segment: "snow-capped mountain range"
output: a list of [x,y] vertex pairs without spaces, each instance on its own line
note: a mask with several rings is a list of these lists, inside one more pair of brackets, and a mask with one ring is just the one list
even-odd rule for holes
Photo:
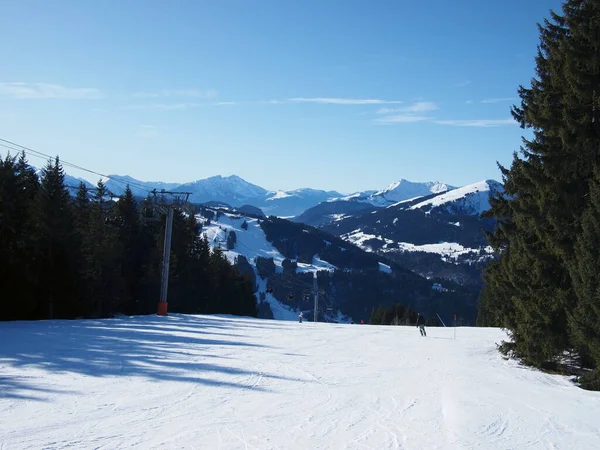
[[[224,176],[219,175],[184,183],[174,183],[158,181],[142,181],[127,175],[110,175],[101,179],[108,190],[117,196],[123,194],[128,184],[135,196],[145,197],[153,190],[171,190],[191,192],[190,201],[196,203],[219,202],[235,207],[250,205],[260,208],[265,214],[283,217],[296,217],[323,203],[330,203],[322,206],[323,210],[339,211],[365,209],[357,205],[362,204],[366,207],[382,208],[405,204],[414,209],[436,209],[445,208],[447,213],[464,214],[478,214],[489,208],[488,196],[502,190],[502,185],[495,180],[487,180],[461,187],[457,187],[440,182],[415,182],[404,179],[395,182],[380,190],[370,190],[344,195],[336,191],[329,191],[305,188],[288,191],[279,190],[273,191],[251,183],[236,175]],[[82,182],[89,187],[94,187],[89,181],[66,174],[65,183],[73,190]],[[415,203],[420,198],[422,202]],[[350,206],[351,202],[357,206]]]
[[490,197],[503,189],[501,184],[493,180],[486,180],[470,185],[413,199],[403,200],[382,208],[375,207],[370,204],[345,201],[339,201],[323,203],[306,211],[293,220],[318,227],[327,232],[353,243],[366,251],[384,255],[424,276],[450,279],[462,284],[481,285],[480,269],[494,256],[483,230],[492,230],[495,223],[493,219],[481,217],[481,213],[490,208]]
[[[387,215],[393,211],[416,210],[429,214],[433,212],[456,215],[478,216],[490,208],[489,198],[504,189],[502,184],[494,180],[485,180],[458,188],[451,187],[437,183],[425,183],[419,188],[417,183],[410,183],[411,188],[403,192],[399,192],[399,188],[402,184],[395,183],[385,190],[363,197],[353,196],[336,199],[321,203],[305,211],[292,220],[315,226],[325,226],[331,223],[349,219],[357,218],[382,209],[388,210]],[[420,188],[422,193],[427,188],[424,195],[402,199],[418,192]],[[391,202],[392,199],[399,200],[384,207],[376,206]]]
[[[219,202],[235,207],[250,205],[260,208],[265,214],[286,217],[295,216],[317,204],[342,195],[338,192],[306,188],[289,191],[271,191],[249,182],[236,175],[224,176],[219,175],[186,183],[168,183],[157,181],[144,182],[128,176],[118,175],[110,175],[102,179],[107,189],[116,195],[123,194],[128,184],[134,195],[145,198],[152,190],[169,190],[191,192],[190,201],[196,203]],[[85,180],[69,177],[68,184],[78,185],[81,180],[90,188],[91,184]]]
[[333,199],[330,201],[356,201],[368,203],[374,206],[383,207],[391,205],[398,202],[430,195],[443,193],[456,188],[440,182],[413,182],[403,179],[393,183],[384,189],[379,191],[369,191],[356,193],[345,197]]

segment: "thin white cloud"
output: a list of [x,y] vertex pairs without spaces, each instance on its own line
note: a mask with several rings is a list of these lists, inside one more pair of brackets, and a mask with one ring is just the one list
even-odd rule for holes
[[500,119],[496,120],[490,119],[483,119],[461,120],[437,120],[433,123],[444,125],[464,127],[496,127],[506,125],[515,125],[518,123],[510,118],[508,119]]
[[383,117],[375,120],[375,123],[380,124],[386,124],[407,123],[412,123],[426,121],[430,118],[429,117],[420,115],[406,114],[399,114],[401,115],[396,115]]
[[202,98],[215,98],[217,95],[217,91],[212,89],[208,90],[186,89],[180,90],[166,90],[162,92],[168,97],[179,96]]
[[284,104],[289,102],[274,99],[272,100],[262,100],[257,102],[257,103],[262,104]]
[[372,99],[365,99],[343,98],[292,98],[287,100],[295,103],[312,103],[325,104],[348,105],[361,105],[384,104],[399,104],[403,102],[399,101],[390,100]]
[[101,91],[95,88],[70,88],[59,85],[44,83],[7,82],[9,83],[0,83],[0,96],[6,96],[19,99],[99,99],[104,97]]
[[[382,108],[377,111],[378,114],[389,114],[386,116],[375,120],[375,123],[383,124],[406,123],[412,123],[426,121],[430,119],[426,114],[426,113],[440,109],[434,102],[419,101],[408,106],[400,108]],[[393,113],[400,113],[391,115]]]
[[443,120],[435,119],[427,113],[440,109],[435,102],[419,101],[408,106],[399,108],[380,108],[376,113],[385,115],[374,120],[374,124],[401,124],[423,122],[433,123],[443,125],[461,127],[496,127],[517,124],[512,118],[506,119],[481,119],[459,120]]
[[425,102],[421,101],[413,104],[405,108],[401,108],[403,111],[411,113],[422,112],[429,112],[434,111],[440,109],[435,103],[431,102]]
[[220,101],[222,102],[218,102],[211,104],[214,106],[226,106],[235,105],[239,104],[239,102],[231,101]]
[[464,103],[468,104],[472,104],[474,102],[472,100],[468,100]]
[[159,110],[168,111],[185,110],[201,106],[203,105],[196,103],[179,103],[177,104],[151,104],[135,105],[131,105],[125,106],[120,109],[124,110]]
[[395,108],[384,107],[379,109],[375,112],[378,114],[389,114],[393,113],[398,112],[401,110],[397,108]]
[[455,85],[455,87],[464,87],[470,84],[471,84],[471,80],[465,80]]
[[155,126],[151,125],[140,125],[136,131],[135,134],[136,137],[147,138],[152,138],[157,136],[158,132]]
[[156,92],[137,92],[132,95],[132,97],[141,99],[146,98],[168,98],[177,97],[208,98],[214,98],[218,95],[216,90],[180,89],[164,89]]
[[143,99],[148,98],[158,98],[162,96],[160,93],[141,92],[137,92],[132,94],[132,97],[135,98]]
[[505,102],[509,101],[513,101],[516,99],[514,98],[489,98],[481,101],[481,103],[485,104],[494,103]]
[[434,111],[440,108],[435,103],[431,102],[418,101],[409,106],[405,107],[397,108],[381,108],[376,111],[377,114],[390,114],[398,112],[413,114],[416,113],[422,113]]

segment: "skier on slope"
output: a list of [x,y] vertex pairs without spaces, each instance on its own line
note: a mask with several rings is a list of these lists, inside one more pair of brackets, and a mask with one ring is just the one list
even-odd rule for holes
[[302,323],[303,316],[303,312],[300,312],[298,318],[299,316],[299,323]]
[[423,316],[419,313],[418,312],[417,321],[417,325],[416,325],[420,332],[423,337],[426,337],[425,324],[425,320]]

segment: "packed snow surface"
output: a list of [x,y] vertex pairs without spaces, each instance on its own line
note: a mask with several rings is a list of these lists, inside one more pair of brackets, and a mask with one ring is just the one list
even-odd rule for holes
[[500,330],[457,328],[455,341],[452,328],[428,328],[428,336],[422,339],[415,327],[405,327],[303,323],[227,317],[169,315],[100,320],[53,321],[0,323],[0,447],[8,449],[54,448],[137,449],[187,448],[213,449],[531,449],[553,448],[600,449],[600,394],[577,389],[567,378],[534,371],[500,357],[494,345],[505,337]]

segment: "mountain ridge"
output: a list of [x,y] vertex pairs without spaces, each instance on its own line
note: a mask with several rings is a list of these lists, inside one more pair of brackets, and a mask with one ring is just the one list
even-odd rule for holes
[[[423,197],[456,189],[456,187],[437,181],[429,182],[413,182],[402,178],[383,189],[360,191],[349,195],[345,195],[335,190],[324,190],[307,187],[287,191],[283,190],[269,190],[248,181],[235,174],[226,176],[218,175],[182,183],[155,181],[142,181],[127,175],[110,174],[102,179],[109,191],[116,195],[122,195],[128,183],[134,195],[145,198],[152,190],[174,190],[191,192],[190,201],[199,204],[214,201],[225,203],[235,207],[250,205],[260,208],[265,214],[283,217],[294,217],[323,202],[342,201],[367,203],[377,207],[389,206],[400,201]],[[89,187],[94,186],[85,180],[66,175],[74,184],[82,181]]]
[[306,211],[295,220],[315,226],[371,252],[387,257],[424,276],[448,279],[475,286],[481,286],[481,270],[494,256],[483,230],[492,231],[496,222],[491,218],[482,218],[482,213],[490,207],[489,197],[503,191],[503,185],[493,180],[484,180],[479,182],[444,192],[414,199],[404,200],[385,207],[377,207],[362,202],[335,202],[323,203]]
[[403,178],[398,181],[392,183],[382,190],[361,192],[344,197],[335,199],[332,201],[356,201],[370,204],[374,206],[383,207],[399,202],[454,190],[456,187],[438,181],[416,182],[410,181]]

